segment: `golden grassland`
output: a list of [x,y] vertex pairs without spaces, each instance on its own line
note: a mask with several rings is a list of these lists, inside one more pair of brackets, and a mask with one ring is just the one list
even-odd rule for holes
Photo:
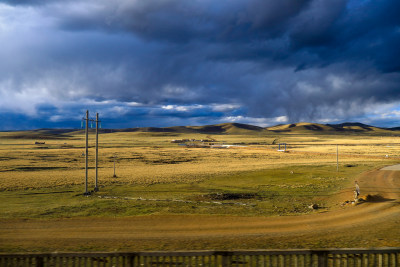
[[[250,171],[279,168],[286,166],[307,165],[331,165],[333,170],[336,165],[336,143],[339,147],[339,158],[341,165],[359,162],[374,162],[379,161],[381,165],[389,161],[397,160],[400,156],[399,151],[400,146],[399,137],[354,136],[312,136],[228,135],[212,136],[222,144],[238,144],[242,147],[232,147],[227,149],[189,148],[170,143],[172,139],[186,138],[205,139],[207,135],[195,134],[146,133],[139,133],[113,133],[100,135],[99,150],[99,175],[102,183],[143,184],[178,182],[197,182],[215,176]],[[77,134],[63,138],[46,140],[44,145],[34,145],[35,139],[0,139],[0,190],[8,190],[62,186],[84,184],[84,135]],[[90,179],[94,176],[94,135],[91,135],[89,155]],[[289,153],[277,152],[277,143],[287,143]],[[113,178],[114,156],[115,158],[117,179]]]
[[[367,170],[397,163],[400,159],[398,137],[327,135],[293,135],[262,133],[242,135],[212,135],[217,144],[238,145],[226,149],[203,148],[190,148],[171,143],[171,139],[207,139],[207,134],[192,134],[141,132],[118,132],[101,134],[99,140],[99,181],[100,191],[87,199],[82,199],[85,181],[85,136],[80,132],[42,136],[28,132],[14,133],[0,133],[0,206],[3,218],[24,217],[36,218],[74,216],[130,216],[144,214],[225,214],[251,216],[263,216],[309,212],[308,204],[317,203],[328,208],[340,204],[331,200],[333,195],[349,186],[360,173]],[[89,146],[89,190],[94,189],[95,141],[91,132]],[[166,202],[143,201],[134,205],[127,203],[125,197],[134,199],[140,198],[166,200],[176,198],[175,202]],[[230,202],[235,201],[245,205],[218,206],[207,204],[211,201]],[[288,153],[277,151],[278,143],[288,143]],[[336,155],[337,143],[339,150],[339,172],[336,171]],[[113,200],[96,198],[108,196],[118,197]],[[113,177],[115,160],[117,178]],[[46,144],[34,144],[37,140]]]

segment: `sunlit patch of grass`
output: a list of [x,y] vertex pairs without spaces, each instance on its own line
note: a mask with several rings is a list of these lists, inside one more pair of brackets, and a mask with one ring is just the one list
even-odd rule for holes
[[211,176],[198,181],[185,182],[179,181],[142,184],[132,184],[118,183],[101,185],[100,191],[90,196],[83,196],[84,185],[62,187],[6,191],[0,194],[0,206],[3,218],[46,218],[88,216],[130,216],[154,214],[210,214],[221,215],[266,216],[310,213],[308,206],[313,203],[317,203],[320,207],[329,208],[333,205],[328,201],[332,195],[346,187],[349,180],[364,170],[370,169],[373,165],[360,164],[355,167],[349,168],[332,175],[332,166],[328,165],[312,166],[294,166]]
[[[207,134],[125,133],[100,134],[99,165],[99,176],[100,192],[86,198],[82,196],[85,181],[84,134],[72,133],[45,140],[45,145],[35,145],[35,139],[6,138],[8,133],[0,133],[0,182],[2,217],[125,216],[152,214],[188,213],[193,214],[227,214],[261,216],[310,212],[306,206],[317,201],[322,206],[330,207],[327,201],[331,195],[348,186],[351,180],[363,171],[380,166],[393,164],[398,161],[398,137],[358,136],[312,136],[267,134],[237,135],[212,135],[221,144],[239,144],[243,147],[225,149],[187,148],[171,143],[171,139],[207,139]],[[94,188],[94,139],[91,135],[89,154],[89,189]],[[276,143],[287,142],[289,153],[278,152]],[[215,199],[217,194],[237,196],[252,195],[249,199],[244,197]],[[336,144],[340,144],[339,149],[339,172],[336,172]],[[101,199],[97,197],[106,195],[119,197],[116,199]],[[150,199],[159,199],[160,201],[125,199],[123,197]],[[113,177],[115,160],[117,178]],[[212,201],[223,204],[207,204]],[[184,201],[167,201],[172,199]]]

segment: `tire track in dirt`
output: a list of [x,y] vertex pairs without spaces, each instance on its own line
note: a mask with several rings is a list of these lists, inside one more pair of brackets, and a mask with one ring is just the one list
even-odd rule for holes
[[[329,234],[345,236],[346,234],[351,235],[355,228],[360,231],[368,232],[383,224],[388,229],[394,225],[398,225],[400,216],[400,171],[392,170],[373,170],[361,174],[357,179],[360,185],[362,195],[381,196],[374,201],[362,203],[354,206],[341,207],[332,211],[307,215],[274,217],[245,217],[223,216],[183,215],[162,215],[140,216],[124,218],[77,218],[46,220],[0,220],[0,243],[16,246],[22,244],[48,243],[55,247],[68,242],[77,243],[104,244],[111,241],[118,242],[122,240],[139,241],[150,241],[156,244],[179,240],[192,239],[206,239],[211,241],[217,239],[262,237],[276,239],[306,236],[317,239]],[[352,196],[352,192],[348,197]]]

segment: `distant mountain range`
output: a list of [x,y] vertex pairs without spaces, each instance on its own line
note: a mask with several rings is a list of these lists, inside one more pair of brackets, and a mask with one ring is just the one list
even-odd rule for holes
[[301,123],[289,124],[282,124],[270,127],[262,127],[238,123],[225,123],[213,125],[197,126],[180,126],[160,128],[152,127],[138,128],[134,128],[114,130],[112,131],[127,132],[161,132],[184,133],[194,133],[217,134],[251,134],[265,132],[295,134],[319,134],[317,133],[326,134],[351,133],[366,134],[386,134],[395,135],[400,134],[400,127],[392,128],[382,128],[359,123],[353,123],[349,122],[340,124],[322,124],[302,122]]
[[[191,133],[214,134],[251,134],[270,133],[293,134],[352,134],[385,135],[400,135],[400,127],[390,128],[382,128],[359,123],[322,124],[302,122],[291,124],[282,124],[270,127],[262,127],[238,123],[225,123],[213,125],[197,126],[178,126],[161,128],[153,127],[132,128],[122,129],[100,129],[100,133],[123,132],[135,132],[170,133]],[[81,134],[85,131],[81,129],[40,129],[29,131],[9,132],[1,138],[39,138],[56,139],[62,136],[71,136],[77,134]]]

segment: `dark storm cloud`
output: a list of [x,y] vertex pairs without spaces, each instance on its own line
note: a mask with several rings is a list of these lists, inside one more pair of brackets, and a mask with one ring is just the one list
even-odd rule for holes
[[35,1],[27,0],[2,0],[0,3],[5,3],[9,5],[15,5],[13,6],[21,5],[25,5],[29,6],[36,5],[41,5],[47,2],[50,2],[50,0],[49,1],[45,0],[39,0]]
[[[60,108],[57,102],[90,99],[97,101],[114,100],[120,103],[137,102],[146,105],[208,105],[212,103],[237,105],[239,111],[234,115],[261,118],[288,116],[290,121],[323,119],[330,120],[350,118],[363,115],[374,105],[400,102],[400,51],[400,2],[396,0],[371,1],[367,0],[286,0],[278,1],[244,0],[216,1],[206,0],[188,1],[168,0],[128,1],[120,0],[111,2],[95,0],[77,1],[19,1],[4,1],[6,10],[0,13],[0,40],[3,44],[0,54],[0,95],[19,101],[27,99],[28,95],[35,94],[26,110],[36,115],[44,113],[41,100],[55,102],[51,105]],[[144,111],[157,117],[194,118],[232,116],[232,112],[216,113],[209,109],[180,109]],[[1,32],[2,14],[8,18],[5,29]],[[9,109],[21,110],[8,103]],[[20,92],[13,95],[6,91]],[[128,111],[124,116],[131,116]]]
[[[294,51],[306,51],[311,54],[318,56],[317,62],[308,62],[308,64],[315,65],[326,65],[335,62],[345,62],[360,61],[371,62],[375,67],[381,71],[386,72],[399,71],[399,62],[393,59],[400,55],[396,48],[399,44],[400,38],[399,34],[400,18],[399,13],[400,3],[397,1],[383,1],[378,3],[374,1],[336,1],[336,6],[333,2],[319,1],[315,1],[314,6],[305,12],[298,20],[290,34],[291,38],[291,44]],[[303,63],[307,66],[307,61]]]
[[70,30],[102,29],[108,31],[121,30],[131,32],[144,38],[152,40],[162,40],[178,43],[199,40],[213,42],[242,42],[254,39],[260,39],[283,34],[287,25],[290,20],[309,5],[310,0],[302,0],[262,1],[256,0],[246,1],[242,0],[228,1],[186,1],[170,0],[166,1],[151,0],[147,1],[118,1],[111,7],[106,1],[88,2],[88,6],[83,3],[82,8],[89,7],[95,2],[96,8],[90,12],[65,12],[56,10],[62,17],[61,25]]

